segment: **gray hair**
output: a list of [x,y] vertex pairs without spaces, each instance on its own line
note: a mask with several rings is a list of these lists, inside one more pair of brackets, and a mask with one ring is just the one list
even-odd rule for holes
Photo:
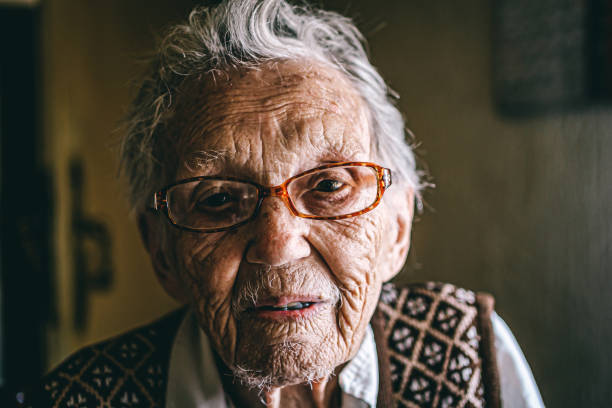
[[343,72],[366,103],[371,115],[372,149],[378,161],[394,171],[394,181],[406,184],[418,194],[422,186],[412,150],[406,141],[405,125],[401,114],[394,104],[393,93],[369,61],[363,36],[349,19],[337,13],[290,4],[285,0],[226,0],[213,7],[198,7],[191,12],[186,23],[172,27],[163,39],[151,64],[149,75],[143,80],[126,120],[126,133],[121,143],[121,168],[129,183],[131,204],[134,210],[142,209],[154,191],[161,187],[160,182],[169,182],[174,175],[168,165],[171,161],[167,147],[171,144],[164,126],[172,114],[175,94],[185,79],[227,71],[234,68],[253,68],[270,61],[309,59],[323,62]]

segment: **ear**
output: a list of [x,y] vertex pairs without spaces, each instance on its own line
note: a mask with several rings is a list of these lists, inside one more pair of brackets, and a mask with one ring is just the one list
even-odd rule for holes
[[411,229],[413,217],[414,201],[414,194],[412,189],[405,187],[401,187],[389,195],[391,207],[390,213],[391,217],[389,228],[390,237],[389,238],[389,262],[383,277],[385,282],[390,280],[399,273],[404,266],[410,245]]
[[167,248],[164,247],[162,241],[164,225],[157,214],[151,211],[146,211],[138,214],[138,226],[143,243],[150,256],[155,273],[161,285],[170,296],[181,303],[186,303],[188,298],[187,293],[178,275],[171,264],[168,260]]

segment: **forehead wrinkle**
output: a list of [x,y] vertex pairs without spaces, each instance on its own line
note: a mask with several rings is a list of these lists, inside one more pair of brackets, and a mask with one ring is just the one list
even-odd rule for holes
[[[269,120],[279,123],[290,122],[294,123],[307,121],[311,119],[317,121],[326,117],[333,117],[345,121],[343,108],[334,100],[319,98],[316,102],[306,101],[299,95],[294,95],[293,100],[274,105],[274,101],[283,98],[269,97],[262,109],[262,105],[254,102],[252,106],[242,106],[241,102],[236,103],[230,98],[225,101],[219,101],[211,103],[211,99],[207,98],[203,106],[195,112],[191,108],[188,112],[194,112],[188,120],[181,121],[186,125],[183,129],[182,155],[187,154],[191,150],[200,148],[202,143],[215,145],[214,139],[218,140],[227,137],[227,134],[238,134],[240,128],[251,127],[260,131],[262,122]],[[277,134],[282,136],[282,132]],[[234,140],[235,145],[238,140]]]
[[293,112],[300,112],[300,117],[315,117],[328,114],[343,115],[344,110],[342,105],[330,95],[305,95],[295,92],[277,93],[269,96],[252,95],[237,97],[226,95],[221,99],[213,101],[211,97],[200,107],[199,112],[192,114],[184,123],[188,124],[184,129],[184,133],[189,140],[206,133],[212,133],[228,127],[255,125],[267,119],[291,118]]
[[[177,106],[176,122],[182,125],[182,157],[193,164],[199,172],[218,171],[231,167],[252,173],[257,173],[255,161],[268,168],[278,167],[274,159],[280,159],[279,155],[299,154],[301,149],[311,148],[311,162],[326,162],[351,160],[362,151],[366,156],[370,147],[368,142],[363,145],[351,139],[359,137],[353,133],[365,133],[369,139],[369,127],[360,123],[366,118],[363,102],[350,85],[339,87],[337,72],[315,72],[266,75],[261,71],[251,79],[248,74],[241,73],[236,81],[231,78],[225,83],[197,83],[190,95],[184,94]],[[266,139],[264,132],[266,127],[273,130],[275,137]],[[268,165],[264,165],[268,150],[274,154]],[[281,150],[274,150],[275,146],[282,146]],[[256,153],[259,160],[253,160]]]
[[[294,139],[298,142],[305,138],[311,139],[326,139],[336,134],[343,134],[342,139],[334,142],[357,146],[357,144],[347,139],[356,132],[362,132],[366,129],[354,129],[346,115],[330,111],[324,107],[318,106],[316,110],[306,114],[300,110],[296,115],[296,109],[287,109],[282,114],[268,115],[254,114],[246,121],[242,115],[235,115],[241,123],[218,123],[216,128],[203,129],[196,127],[197,131],[192,133],[193,137],[189,138],[191,142],[185,144],[186,148],[197,152],[185,151],[185,155],[193,155],[200,151],[206,152],[205,156],[218,156],[221,151],[227,154],[226,149],[219,147],[227,145],[226,140],[231,138],[235,146],[233,150],[237,152],[240,139],[247,139],[249,134],[258,135],[261,139],[266,131],[262,128],[262,124],[267,123],[272,126],[265,126],[272,130],[268,133],[274,133],[285,148],[290,146],[289,140]],[[315,140],[317,145],[322,140]],[[318,128],[314,133],[312,128]],[[287,128],[293,130],[288,133]],[[292,139],[291,135],[297,136]]]
[[[254,168],[252,160],[235,161],[236,155],[231,155],[228,150],[200,150],[188,154],[184,162],[184,166],[188,173],[185,177],[199,175],[216,175],[224,174],[233,176],[250,178],[263,184],[271,184],[270,177],[279,172],[280,163],[276,162],[265,166],[266,170]],[[331,143],[330,139],[324,139],[324,144],[317,146],[316,154],[310,157],[303,163],[295,168],[291,174],[282,174],[283,180],[301,172],[328,163],[359,160],[361,155],[368,155],[361,145],[351,141]],[[251,143],[243,144],[249,151],[246,157],[250,157]],[[265,155],[265,144],[262,144],[262,162]],[[294,154],[299,154],[288,146],[287,152]]]
[[[281,63],[276,62],[255,70],[239,70],[230,72],[226,80],[215,81],[198,79],[189,82],[182,86],[177,108],[177,118],[181,124],[191,123],[184,133],[194,133],[194,130],[210,130],[218,125],[208,122],[233,122],[233,116],[238,116],[242,121],[246,113],[273,113],[277,111],[285,111],[291,106],[299,110],[312,109],[316,110],[325,104],[326,110],[340,114],[344,109],[353,110],[359,107],[361,99],[346,78],[336,70],[317,64],[301,62]],[[338,92],[338,83],[343,83],[342,92]],[[288,67],[284,70],[280,70],[284,66]],[[284,101],[279,105],[278,100]]]
[[[244,134],[244,130],[232,133],[230,137],[217,134],[214,143],[200,143],[194,152],[188,152],[185,156],[186,168],[192,175],[221,174],[250,178],[263,184],[277,183],[270,178],[286,178],[322,164],[344,161],[362,161],[368,158],[369,143],[358,143],[352,138],[353,132],[361,131],[342,122],[333,129],[326,129],[320,118],[295,121],[280,121],[276,117],[272,121],[258,122],[256,127]],[[271,141],[266,139],[269,134],[275,134]],[[291,168],[281,169],[289,163]],[[341,137],[329,137],[332,133]]]

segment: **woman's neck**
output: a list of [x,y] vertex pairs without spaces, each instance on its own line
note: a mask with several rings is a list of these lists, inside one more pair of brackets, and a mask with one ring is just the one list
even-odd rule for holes
[[314,381],[311,385],[305,384],[292,385],[280,388],[276,388],[264,393],[265,406],[269,408],[293,407],[333,408],[339,406],[340,393],[338,385],[337,376],[333,375],[327,379],[320,381]]

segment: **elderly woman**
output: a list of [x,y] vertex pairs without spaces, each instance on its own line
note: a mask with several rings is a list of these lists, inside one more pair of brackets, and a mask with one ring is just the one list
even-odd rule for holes
[[388,87],[368,60],[360,34],[349,20],[335,13],[292,6],[281,0],[228,0],[214,7],[194,9],[186,23],[175,27],[166,35],[132,106],[121,155],[142,237],[163,288],[186,307],[149,325],[77,352],[44,378],[41,390],[33,396],[41,406],[253,407],[263,405],[277,407],[464,407],[505,406],[540,406],[540,397],[530,372],[506,325],[492,312],[492,298],[448,285],[431,283],[398,288],[386,283],[402,269],[409,247],[412,216],[421,185],[411,149],[406,142],[403,119],[391,101]]

